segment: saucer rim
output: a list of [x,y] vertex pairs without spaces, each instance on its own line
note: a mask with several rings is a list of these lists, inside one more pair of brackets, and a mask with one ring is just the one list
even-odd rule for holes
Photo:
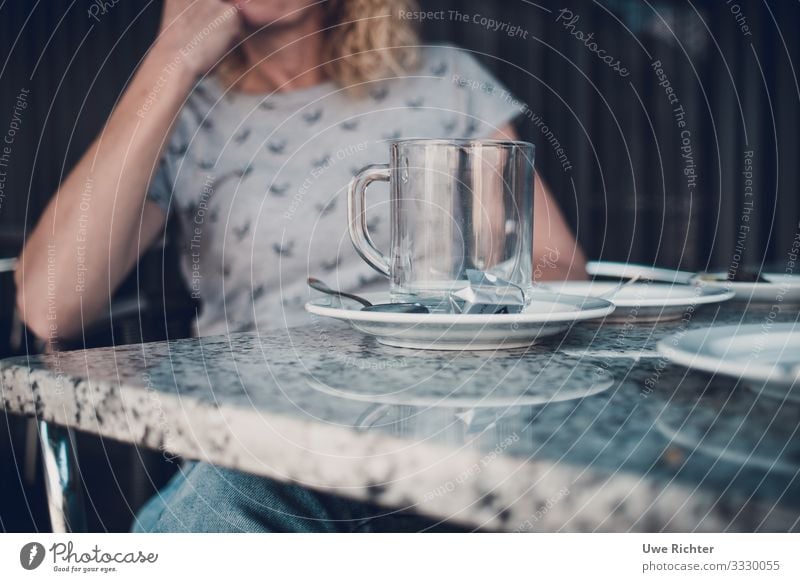
[[[536,291],[536,296],[540,299],[547,299],[551,303],[565,305],[565,310],[534,313],[526,312],[511,314],[423,314],[392,313],[368,311],[319,304],[330,299],[324,297],[313,299],[305,304],[305,310],[312,314],[342,320],[358,322],[436,325],[436,324],[449,325],[555,323],[601,318],[613,313],[616,307],[612,302],[601,298]],[[374,298],[379,301],[389,299],[389,293],[374,293],[363,295],[367,299]]]

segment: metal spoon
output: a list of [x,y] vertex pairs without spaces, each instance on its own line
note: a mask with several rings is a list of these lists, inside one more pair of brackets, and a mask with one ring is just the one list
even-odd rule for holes
[[610,290],[600,295],[595,296],[598,298],[610,300],[621,290],[626,287],[635,283],[642,278],[642,274],[636,274],[629,279],[620,283]]
[[589,261],[586,265],[586,270],[587,274],[597,277],[597,276],[621,278],[627,279],[639,273],[641,279],[657,282],[664,282],[678,284],[691,284],[692,280],[698,273],[661,268],[645,265],[604,261]]
[[309,277],[307,283],[311,288],[326,294],[342,298],[350,299],[363,305],[361,311],[368,311],[394,313],[430,313],[429,309],[423,305],[418,303],[393,303],[373,304],[367,300],[357,295],[336,290],[333,289],[319,279],[313,277]]

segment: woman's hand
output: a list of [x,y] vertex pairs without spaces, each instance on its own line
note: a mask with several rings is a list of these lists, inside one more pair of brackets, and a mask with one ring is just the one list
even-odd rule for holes
[[166,0],[159,33],[153,48],[167,54],[167,60],[183,67],[194,76],[202,75],[212,68],[232,45],[241,28],[241,22],[237,7],[233,4],[217,0]]

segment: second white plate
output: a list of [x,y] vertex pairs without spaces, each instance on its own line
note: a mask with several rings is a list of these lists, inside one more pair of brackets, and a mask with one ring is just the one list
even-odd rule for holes
[[[629,285],[621,289],[610,299],[616,306],[616,310],[605,319],[609,322],[623,322],[640,323],[680,319],[689,307],[723,302],[732,298],[735,293],[721,289],[715,289],[678,284],[642,282]],[[586,296],[598,296],[610,292],[619,285],[615,282],[575,282],[547,283],[546,288],[554,292],[566,294]]]

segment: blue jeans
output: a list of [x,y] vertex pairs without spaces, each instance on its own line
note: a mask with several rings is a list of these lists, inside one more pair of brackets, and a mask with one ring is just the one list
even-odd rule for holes
[[298,485],[285,483],[200,462],[187,462],[163,489],[147,502],[137,515],[132,528],[133,532],[380,532],[453,531],[452,526],[443,525],[410,513],[400,512],[311,490]]

